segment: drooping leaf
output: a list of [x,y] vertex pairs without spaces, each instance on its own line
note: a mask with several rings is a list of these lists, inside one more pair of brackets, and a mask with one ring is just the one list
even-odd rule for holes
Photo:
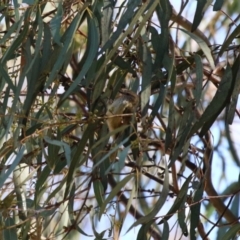
[[120,22],[118,23],[118,27],[116,31],[114,32],[110,38],[102,48],[100,54],[106,51],[111,49],[115,41],[118,40],[119,37],[122,32],[126,26],[130,22],[133,17],[134,13],[134,9],[139,5],[140,1],[138,0],[130,3],[128,1],[128,4],[122,17],[121,18]]
[[170,231],[168,223],[166,220],[164,220],[163,227],[162,240],[169,240],[169,233]]
[[192,240],[196,239],[196,229],[199,223],[199,218],[201,205],[200,200],[202,199],[204,188],[204,184],[202,183],[200,183],[200,187],[197,190],[194,195],[193,200],[194,205],[192,205],[190,209],[191,209],[190,224],[190,236]]
[[146,223],[152,220],[158,213],[165,203],[166,200],[168,196],[169,190],[169,174],[166,162],[164,162],[165,169],[164,174],[165,174],[163,187],[162,192],[159,198],[155,204],[153,208],[150,213],[147,214],[143,217],[139,219],[133,224],[131,226],[128,230],[128,232],[134,227],[140,224]]
[[205,55],[212,69],[216,68],[215,67],[215,65],[213,57],[210,49],[206,42],[202,41],[204,40],[202,39],[196,35],[195,34],[183,29],[179,28],[179,30],[180,30],[187,34],[194,40],[198,43],[199,47],[201,48]]
[[[46,136],[45,135],[44,140],[47,142],[53,145],[63,148],[64,152],[67,162],[68,166],[70,166],[71,160],[71,151],[70,146],[66,143],[62,141],[51,139],[50,137]],[[58,149],[57,147],[56,151]],[[55,153],[58,154],[58,152]],[[54,158],[53,160],[55,160]]]
[[197,7],[195,13],[193,22],[191,31],[194,32],[196,30],[200,23],[204,15],[204,13],[207,8],[211,3],[213,1],[205,0],[198,0],[197,3]]
[[224,74],[217,91],[212,101],[211,101],[209,105],[203,113],[199,120],[195,123],[191,130],[190,135],[191,135],[197,131],[198,129],[202,128],[200,135],[203,136],[209,129],[218,116],[229,101],[229,97],[231,88],[232,80],[232,74],[230,66],[227,66],[227,67]]
[[99,215],[99,219],[101,219],[101,217],[106,208],[107,204],[115,197],[116,197],[118,192],[121,191],[122,188],[132,179],[134,175],[133,174],[129,174],[128,176],[123,179],[119,182],[117,184],[112,190],[108,196],[103,203],[100,209]]
[[234,117],[236,108],[237,107],[238,97],[240,90],[240,55],[238,55],[238,56],[234,63],[232,67],[233,82],[232,85],[232,94],[230,98],[230,104],[228,108],[227,109],[226,116],[227,114],[227,123],[232,125]]
[[61,38],[61,36],[60,31],[62,26],[61,25],[63,14],[63,9],[62,4],[58,4],[57,11],[56,15],[52,18],[49,24],[49,28],[50,27],[54,42],[59,45],[62,45]]
[[237,236],[238,233],[240,229],[240,224],[238,224],[240,223],[236,224],[230,227],[230,228],[222,237],[222,239],[226,240],[230,240]]
[[184,200],[186,196],[188,191],[188,187],[190,182],[192,178],[192,175],[190,175],[185,181],[182,187],[175,200],[173,205],[172,205],[170,209],[167,213],[166,216],[157,224],[161,224],[165,222],[163,221],[166,220],[170,219],[173,215],[174,214],[178,211]]
[[60,41],[61,41],[60,45],[56,47],[56,52],[53,52],[52,56],[55,56],[54,63],[51,69],[50,74],[46,83],[44,89],[47,89],[51,83],[55,80],[56,75],[60,72],[60,70],[64,63],[66,59],[66,55],[72,45],[75,33],[83,16],[84,11],[82,12],[77,14],[74,19],[71,23],[70,25],[64,33]]
[[198,106],[200,102],[201,98],[202,90],[203,74],[203,66],[201,58],[199,55],[195,54],[194,57],[194,58],[196,65],[196,78],[195,87],[193,91],[194,97],[195,102],[196,100],[196,106]]
[[149,229],[154,222],[154,220],[152,220],[146,223],[142,224],[142,226],[139,231],[137,236],[137,240],[147,240],[149,239],[147,235],[149,230]]
[[152,67],[151,54],[147,46],[145,45],[142,46],[143,58],[143,63],[144,67],[143,68],[142,83],[141,102],[142,117],[143,117],[147,114],[149,99],[150,101],[151,89],[151,85]]
[[106,0],[108,1],[103,1],[103,5],[102,14],[103,15],[100,21],[101,21],[100,27],[101,35],[101,46],[104,46],[109,39],[112,32],[112,28],[111,24],[112,22],[113,12],[114,2],[112,1]]
[[93,182],[93,187],[96,199],[98,203],[98,206],[101,207],[104,201],[104,196],[103,198],[104,192],[103,186],[100,180],[99,179],[95,179]]
[[232,42],[237,36],[240,32],[240,23],[233,31],[229,36],[225,42],[224,40],[223,46],[222,44],[220,51],[219,50],[219,55],[220,57],[229,46]]
[[78,144],[76,149],[74,152],[72,151],[71,163],[70,164],[67,177],[66,188],[64,196],[66,198],[72,185],[77,168],[78,164],[80,164],[80,162],[79,160],[83,154],[84,149],[88,140],[92,137],[94,133],[94,129],[95,125],[90,123],[84,132],[82,137]]
[[17,234],[17,230],[16,227],[13,226],[17,224],[16,223],[13,218],[9,217],[7,219],[6,217],[5,224],[5,229],[3,231],[3,236],[5,240],[17,240],[18,238]]
[[[68,97],[75,89],[82,80],[85,75],[90,68],[96,56],[97,51],[99,46],[99,36],[98,31],[96,25],[96,19],[88,15],[90,14],[87,15],[88,27],[88,35],[87,48],[85,54],[86,57],[82,59],[85,59],[82,67],[81,71],[65,93],[64,94],[61,99],[61,101],[62,101]],[[96,98],[98,97],[97,95]]]
[[23,156],[25,148],[23,145],[21,148],[20,146],[18,153],[17,151],[15,159],[12,162],[10,166],[7,170],[5,169],[2,170],[0,176],[0,189],[3,186],[6,180],[10,175],[19,163],[21,160]]

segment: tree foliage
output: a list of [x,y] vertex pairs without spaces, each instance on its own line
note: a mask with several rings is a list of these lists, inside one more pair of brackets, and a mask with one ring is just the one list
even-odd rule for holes
[[[114,1],[106,0],[80,1],[2,0],[0,4],[0,86],[1,90],[0,111],[1,202],[0,222],[2,239],[76,239],[85,237],[91,239],[120,239],[126,232],[131,236],[132,231],[137,239],[206,239],[210,236],[217,239],[233,239],[239,233],[239,181],[237,175],[234,181],[217,191],[217,178],[228,178],[229,171],[224,171],[229,161],[238,169],[240,164],[230,125],[235,123],[240,115],[237,109],[237,103],[240,86],[240,60],[238,40],[240,32],[239,15],[240,3],[234,0],[232,4],[217,0],[212,5],[206,1],[196,1],[194,6],[190,1],[148,0],[144,1],[134,0]],[[128,113],[131,117],[130,123],[109,132],[106,122],[109,102],[113,102],[124,87],[139,95],[139,104],[136,111]],[[223,164],[216,177],[213,160]],[[125,119],[120,113],[119,118]]]

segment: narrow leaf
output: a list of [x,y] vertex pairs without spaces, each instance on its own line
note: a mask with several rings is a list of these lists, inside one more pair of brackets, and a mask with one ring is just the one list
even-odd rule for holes
[[119,192],[133,177],[135,175],[131,174],[129,175],[119,182],[117,184],[112,190],[108,196],[103,203],[100,209],[99,216],[99,218],[100,220],[102,215],[106,209],[107,204],[115,197],[116,197]]
[[165,219],[164,221],[163,230],[162,236],[162,240],[169,240],[169,232],[170,232],[168,223]]
[[17,240],[18,238],[17,234],[17,230],[16,227],[13,226],[17,224],[16,223],[13,218],[7,217],[9,218],[6,218],[5,222],[5,226],[3,232],[3,239],[8,240]]
[[194,54],[194,58],[196,65],[196,81],[194,85],[195,87],[193,91],[195,102],[196,100],[196,106],[198,106],[200,102],[201,98],[202,89],[203,73],[203,67],[202,60],[200,56],[196,54]]
[[191,31],[194,32],[198,27],[204,15],[204,13],[206,9],[209,5],[210,3],[211,5],[211,1],[203,0],[198,0],[197,3],[197,7],[195,13],[193,22]]
[[203,135],[207,131],[208,131],[212,124],[216,119],[226,105],[227,104],[230,92],[232,80],[232,74],[230,66],[228,65],[223,76],[223,78],[213,99],[200,118],[194,125],[191,130],[190,135],[190,136],[194,133],[200,128],[202,127],[201,133],[199,134]]
[[165,203],[168,196],[169,190],[169,174],[167,164],[164,160],[165,168],[165,175],[163,187],[162,192],[159,198],[156,203],[155,203],[153,208],[152,211],[143,217],[139,219],[133,224],[131,226],[127,231],[128,232],[134,227],[140,224],[146,223],[152,220],[158,213]]
[[97,202],[98,202],[98,206],[101,207],[104,201],[103,194],[104,196],[104,191],[103,186],[100,180],[99,179],[95,179],[93,182],[93,188]]
[[225,40],[219,52],[219,56],[221,56],[226,49],[227,49],[234,39],[234,38],[238,37],[237,36],[240,32],[240,24],[239,24],[230,35],[227,39],[228,40]]
[[205,55],[212,69],[215,69],[215,65],[213,57],[211,51],[206,42],[202,41],[204,40],[200,38],[196,35],[195,34],[183,29],[179,28],[179,30],[180,30],[187,34],[194,40],[198,43],[199,47],[201,48]]
[[0,176],[0,187],[1,189],[4,184],[6,180],[10,175],[19,163],[21,160],[23,156],[25,149],[25,148],[26,147],[22,146],[19,151],[16,155],[15,159],[12,162],[9,168],[5,171],[5,169],[2,170]]
[[[43,89],[47,89],[51,83],[55,80],[55,76],[60,72],[60,70],[64,63],[66,59],[65,58],[68,51],[71,48],[75,33],[78,27],[83,15],[83,13],[78,13],[73,20],[70,25],[61,38],[61,43],[60,45],[56,47],[57,55],[54,53],[53,52],[53,57],[57,58],[52,68],[51,68],[49,77],[45,85],[45,88]],[[54,54],[56,55],[55,57]]]
[[182,203],[186,197],[188,191],[188,187],[190,182],[192,178],[192,175],[190,175],[186,180],[183,185],[175,200],[173,205],[172,205],[170,209],[166,215],[158,224],[161,224],[165,221],[163,220],[167,220],[170,219],[173,215],[174,214],[178,211]]
[[81,70],[79,74],[70,86],[69,88],[64,94],[61,99],[61,101],[62,101],[68,97],[75,89],[82,80],[85,75],[91,66],[96,56],[97,51],[99,46],[99,37],[98,30],[96,26],[96,19],[91,17],[92,16],[87,15],[88,29],[88,35],[87,48],[85,53],[86,59],[84,59],[84,62]]
[[199,219],[200,213],[201,203],[199,202],[202,198],[204,189],[204,184],[202,183],[200,183],[200,186],[195,193],[193,199],[193,203],[197,203],[190,207],[191,212],[190,221],[190,238],[193,240],[197,239],[196,238],[196,229],[199,223]]
[[233,78],[233,82],[232,89],[233,89],[231,97],[231,101],[226,113],[227,117],[227,123],[232,125],[234,117],[236,108],[237,107],[238,97],[240,90],[240,54],[239,54],[233,65],[232,70]]
[[148,232],[151,226],[154,222],[156,220],[152,220],[150,221],[145,224],[143,224],[139,231],[137,236],[137,240],[147,240],[149,239],[147,233],[148,235]]
[[46,137],[45,135],[44,140],[49,143],[63,148],[64,149],[64,153],[68,164],[68,166],[70,166],[71,160],[71,151],[70,146],[66,143],[62,141],[57,140],[53,140],[47,136]]
[[221,238],[221,239],[226,240],[231,240],[238,235],[238,233],[240,229],[240,223],[237,224],[232,226]]

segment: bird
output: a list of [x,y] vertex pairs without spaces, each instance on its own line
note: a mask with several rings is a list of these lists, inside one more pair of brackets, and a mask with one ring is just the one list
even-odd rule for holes
[[[134,92],[130,90],[126,89],[121,89],[114,100],[108,104],[107,109],[106,115],[107,119],[106,121],[108,126],[109,131],[112,132],[122,126],[126,125],[130,125],[132,118],[131,114],[136,113],[139,102],[139,96]],[[125,116],[123,115],[125,114],[129,114],[130,115]],[[117,136],[116,134],[113,138],[114,138],[118,137]]]

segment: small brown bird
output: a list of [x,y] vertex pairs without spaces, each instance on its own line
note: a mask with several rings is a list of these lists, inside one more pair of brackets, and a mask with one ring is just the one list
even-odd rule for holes
[[[132,116],[121,116],[121,114],[130,114],[135,112],[138,106],[139,102],[139,96],[135,93],[127,89],[120,89],[119,93],[115,99],[112,103],[108,105],[106,116],[108,117],[106,121],[110,132],[111,132],[124,125],[129,125],[132,118]],[[116,117],[113,116],[116,115]]]

